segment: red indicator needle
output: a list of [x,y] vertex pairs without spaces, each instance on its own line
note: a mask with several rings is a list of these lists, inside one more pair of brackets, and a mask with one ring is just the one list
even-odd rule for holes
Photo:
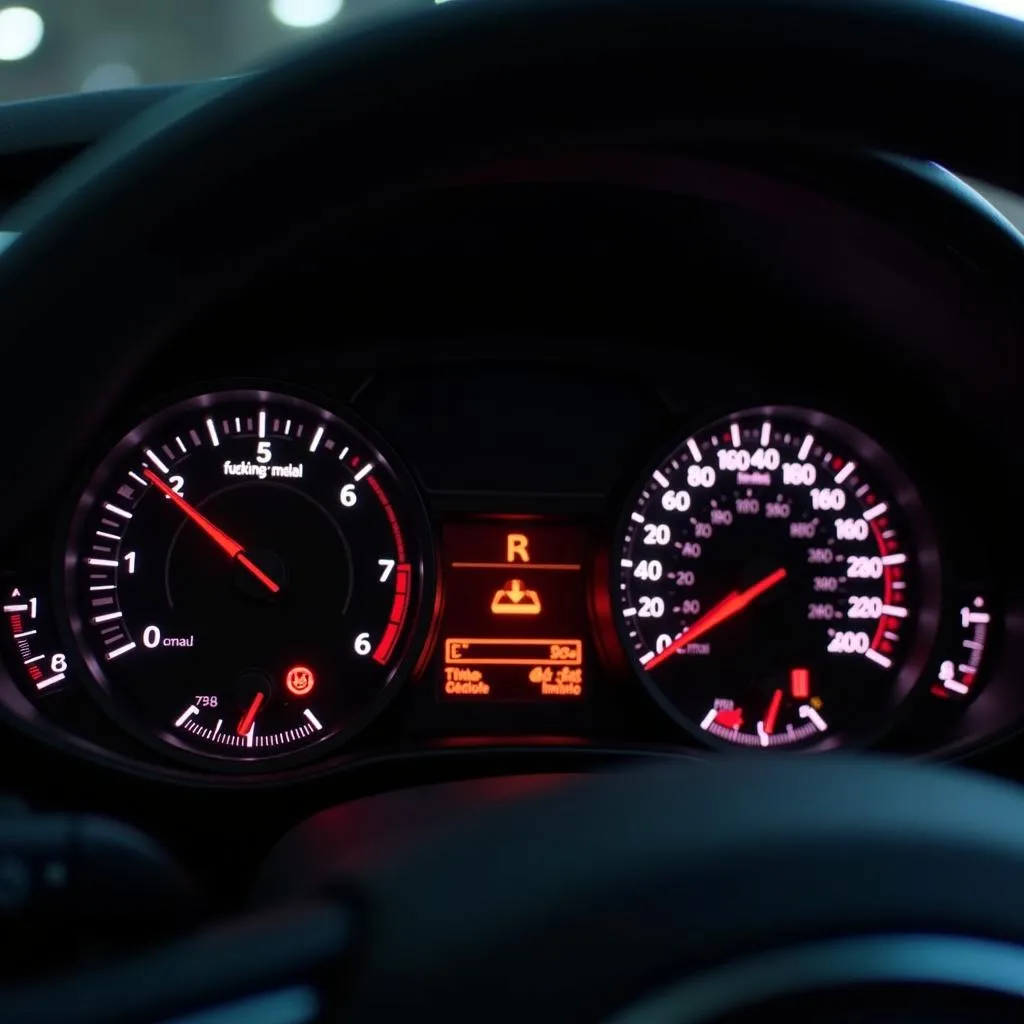
[[777,689],[774,693],[767,712],[763,721],[764,732],[769,735],[773,734],[783,698],[783,690]]
[[732,592],[698,619],[676,639],[653,658],[644,666],[648,671],[660,664],[677,651],[706,633],[716,626],[733,617],[760,595],[783,580],[787,574],[786,568],[780,568],[745,590]]
[[264,696],[262,692],[257,692],[249,708],[238,725],[237,732],[239,736],[243,736],[247,735],[254,723],[256,717],[264,701]]
[[242,545],[218,528],[150,469],[143,469],[143,476],[176,505],[232,558],[237,560],[273,593],[277,593],[281,588],[245,555]]
[[255,577],[268,588],[271,592],[276,593],[280,590],[279,586],[244,554],[237,555],[238,562],[242,565]]

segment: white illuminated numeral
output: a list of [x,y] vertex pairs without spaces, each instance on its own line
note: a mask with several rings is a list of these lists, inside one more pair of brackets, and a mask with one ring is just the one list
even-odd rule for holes
[[[168,478],[168,484],[175,493],[181,496],[183,492],[184,480],[182,476],[178,475],[173,475]],[[165,500],[170,500],[169,496],[165,495]]]
[[653,560],[642,560],[636,565],[633,575],[638,579],[655,581],[661,578],[663,574],[663,567],[660,561],[652,559]]
[[711,466],[690,465],[687,470],[687,483],[690,488],[709,488],[714,486],[716,478],[715,470]]
[[813,464],[805,463],[784,463],[782,467],[783,484],[795,486],[812,486],[816,480],[816,468]]
[[665,604],[663,599],[657,596],[653,597],[644,596],[639,598],[639,604],[638,617],[645,618],[660,618],[664,615],[665,609]]
[[685,491],[666,490],[661,497],[661,507],[667,511],[672,511],[685,512],[691,507],[691,499],[689,493]]
[[774,448],[757,448],[751,458],[751,465],[756,469],[768,471],[773,471],[779,468],[781,461],[781,457],[779,451]]
[[354,484],[346,484],[341,489],[339,497],[342,506],[348,508],[353,507],[357,502],[358,498]]
[[846,493],[840,488],[811,488],[812,507],[816,510],[839,511],[846,506]]
[[880,556],[851,556],[848,561],[847,568],[847,576],[852,579],[876,579],[882,577],[885,570]]
[[830,653],[849,654],[863,654],[870,648],[870,638],[867,632],[837,631],[830,640],[826,650]]
[[779,451],[774,448],[758,448],[752,453],[739,449],[720,449],[717,453],[719,469],[727,471],[747,471],[752,467],[756,469],[767,471],[773,471],[779,468],[781,460]]
[[67,668],[67,660],[65,654],[61,653],[57,653],[52,656],[50,662],[50,667],[51,671],[57,673],[64,672]]
[[161,631],[156,625],[150,625],[145,628],[143,632],[143,642],[144,646],[151,649],[156,648],[161,644]]
[[719,469],[725,471],[748,471],[751,465],[751,456],[749,452],[739,449],[719,449],[717,455]]
[[271,442],[265,440],[257,442],[257,452],[256,459],[257,463],[264,464],[268,463],[272,461],[272,453]]
[[127,574],[134,574],[136,570],[136,551],[128,551],[123,557],[127,567]]
[[861,541],[867,539],[870,529],[868,523],[862,519],[839,518],[835,522],[835,526],[837,539]]
[[669,544],[671,539],[671,532],[669,526],[665,524],[645,524],[644,529],[645,534],[643,543],[649,546],[664,546]]
[[357,655],[364,656],[369,654],[372,648],[369,639],[369,632],[364,632],[357,635],[354,642],[354,650]]
[[378,564],[381,568],[380,582],[386,582],[395,567],[395,560],[391,559],[378,559]]
[[848,600],[847,617],[851,619],[878,619],[882,614],[884,601],[880,597],[850,596]]

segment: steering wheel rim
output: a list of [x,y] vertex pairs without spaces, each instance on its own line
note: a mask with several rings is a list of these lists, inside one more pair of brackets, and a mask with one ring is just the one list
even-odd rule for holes
[[[9,372],[0,383],[0,399],[13,417],[32,418],[35,427],[4,458],[11,491],[44,500],[111,403],[123,395],[141,366],[215,281],[250,264],[267,246],[266,223],[274,223],[277,237],[317,219],[326,204],[355,203],[386,185],[487,152],[511,151],[636,120],[666,120],[699,139],[730,125],[772,140],[787,135],[926,156],[1013,188],[1021,184],[1017,127],[1024,94],[1016,57],[1024,51],[1024,26],[950,3],[793,0],[491,0],[481,4],[451,4],[402,21],[346,32],[258,75],[226,80],[161,104],[60,173],[6,219],[24,233],[0,258],[0,295]],[[0,506],[0,531],[11,529],[34,512],[31,500]],[[32,416],[35,397],[24,382],[46,381],[48,416]],[[62,341],[61,373],[52,374],[52,346]]]
[[[339,890],[355,898],[363,920],[359,959],[344,1011],[352,1019],[399,1020],[421,1007],[446,1020],[589,1020],[655,1021],[680,1019],[710,1021],[773,996],[846,983],[939,981],[944,956],[966,955],[960,967],[947,964],[946,985],[1021,997],[1020,977],[1007,989],[1006,963],[1021,963],[1024,934],[1024,803],[1015,786],[947,768],[843,755],[832,757],[751,757],[600,775],[464,814],[417,843],[409,835],[354,859],[328,839],[344,825],[344,808],[325,811],[300,826],[271,853],[262,885],[282,898]],[[865,969],[845,975],[805,954],[771,985],[750,981],[761,958],[785,959],[824,941],[859,958],[874,945],[907,953],[903,964],[884,966],[876,950]],[[400,821],[431,806],[429,793],[374,798],[374,812]],[[716,972],[729,979],[728,991],[711,1000]],[[948,940],[921,954],[931,935]]]
[[[414,179],[428,169],[627,123],[639,112],[704,138],[737,123],[765,137],[788,135],[928,157],[1015,189],[1022,186],[1018,147],[1024,27],[950,4],[737,0],[537,0],[491,0],[482,4],[452,4],[400,24],[348,33],[266,72],[164,104],[72,166],[11,216],[25,234],[0,258],[0,295],[9,372],[0,384],[0,396],[11,418],[30,414],[28,379],[47,383],[48,413],[4,458],[10,492],[45,497],[110,401],[117,399],[209,281],[241,267],[265,249],[267,221],[285,233],[311,221],[329,205],[357,202],[389,183]],[[1020,797],[1007,788],[939,771],[854,761],[759,763],[756,775],[739,764],[596,780],[567,802],[556,796],[478,822],[362,881],[370,941],[353,996],[355,1009],[377,1020],[426,1005],[450,1017],[562,1019],[609,1010],[710,955],[728,956],[737,946],[714,934],[723,916],[710,897],[732,880],[731,899],[778,923],[763,904],[795,921],[786,936],[912,927],[1020,939],[1024,911],[1018,885],[1024,847]],[[806,872],[846,867],[858,884],[829,890],[827,914],[817,898],[780,903],[776,892],[805,893]],[[30,501],[0,505],[0,531],[34,511]],[[902,879],[880,903],[867,882],[889,875]],[[541,942],[560,950],[556,969],[536,970]],[[336,118],[346,146],[334,153],[322,135]],[[557,860],[527,871],[545,842],[560,853]],[[60,374],[50,373],[55,340],[66,340]],[[642,872],[649,885],[623,889]],[[742,943],[768,940],[755,928]],[[201,223],[207,245],[194,244]]]

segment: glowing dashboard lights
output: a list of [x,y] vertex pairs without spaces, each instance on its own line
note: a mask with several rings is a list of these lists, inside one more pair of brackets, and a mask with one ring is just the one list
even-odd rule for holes
[[439,697],[446,700],[486,699],[507,702],[581,698],[584,692],[586,614],[584,561],[586,556],[586,534],[577,524],[496,517],[449,524],[442,533],[446,576],[444,609],[440,626],[442,656],[438,665]]

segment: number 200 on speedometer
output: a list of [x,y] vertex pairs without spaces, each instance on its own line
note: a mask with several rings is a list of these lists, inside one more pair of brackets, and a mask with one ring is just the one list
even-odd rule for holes
[[927,518],[915,492],[883,450],[860,432],[823,414],[792,408],[761,408],[729,416],[688,437],[658,461],[635,491],[613,541],[612,586],[615,622],[635,671],[655,699],[673,718],[710,741],[755,749],[822,746],[865,735],[883,725],[889,711],[918,678],[934,637],[938,617],[939,565]]

